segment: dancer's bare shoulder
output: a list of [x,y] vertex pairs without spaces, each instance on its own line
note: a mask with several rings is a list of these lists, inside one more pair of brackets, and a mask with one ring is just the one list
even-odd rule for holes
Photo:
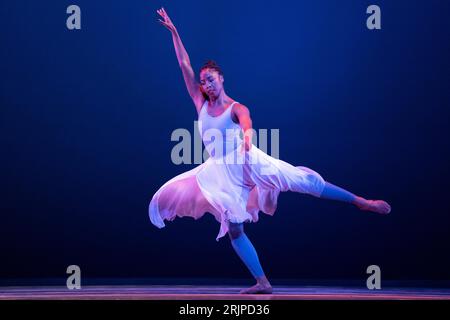
[[233,121],[236,123],[239,123],[242,118],[246,117],[250,118],[250,112],[247,106],[243,104],[239,103],[237,103],[233,105],[231,112]]

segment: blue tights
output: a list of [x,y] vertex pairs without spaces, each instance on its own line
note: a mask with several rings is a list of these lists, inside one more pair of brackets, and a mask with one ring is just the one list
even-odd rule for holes
[[321,195],[320,194],[320,198],[334,200],[350,203],[351,203],[355,200],[356,196],[352,193],[346,190],[332,184],[328,182],[326,182],[325,187]]
[[264,275],[257,253],[254,247],[249,239],[246,235],[243,229],[243,223],[233,224],[235,223],[230,223],[230,227],[229,234],[233,248],[255,278],[260,277]]

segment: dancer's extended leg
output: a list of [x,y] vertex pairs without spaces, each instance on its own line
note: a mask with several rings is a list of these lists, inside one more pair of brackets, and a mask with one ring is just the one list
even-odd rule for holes
[[320,197],[320,198],[341,201],[353,204],[363,210],[376,212],[382,214],[386,214],[390,213],[391,209],[390,205],[386,202],[382,200],[368,200],[361,197],[357,196],[350,192],[346,190],[332,184],[326,181],[325,187]]
[[250,240],[248,238],[243,229],[243,223],[235,224],[230,222],[229,227],[229,234],[233,248],[244,263],[250,271],[257,281],[256,285],[250,288],[242,290],[240,293],[249,294],[255,294],[272,293],[272,288],[264,273],[262,268],[256,251]]
[[328,182],[325,182],[325,187],[320,197],[326,199],[341,201],[351,203],[353,203],[356,198],[356,195],[346,190],[339,187]]

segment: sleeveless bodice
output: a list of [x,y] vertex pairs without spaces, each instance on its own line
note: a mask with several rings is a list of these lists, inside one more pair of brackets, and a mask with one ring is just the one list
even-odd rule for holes
[[202,138],[202,140],[210,156],[217,157],[228,154],[230,152],[235,150],[239,146],[242,141],[241,134],[241,129],[240,125],[233,122],[231,112],[233,105],[238,102],[234,102],[220,115],[214,117],[208,114],[207,109],[208,101],[205,101],[200,111],[198,122],[198,128]]

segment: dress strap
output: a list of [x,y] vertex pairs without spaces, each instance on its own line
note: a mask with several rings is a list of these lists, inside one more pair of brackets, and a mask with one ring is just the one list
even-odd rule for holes
[[202,105],[199,111],[199,115],[197,116],[201,117],[199,116],[203,113],[201,112],[206,112],[206,109],[205,104],[209,103],[208,102],[208,100],[205,100],[205,101]]
[[209,103],[207,102],[209,101],[205,99],[205,101],[202,106],[201,109],[201,110],[205,109],[205,104]]

